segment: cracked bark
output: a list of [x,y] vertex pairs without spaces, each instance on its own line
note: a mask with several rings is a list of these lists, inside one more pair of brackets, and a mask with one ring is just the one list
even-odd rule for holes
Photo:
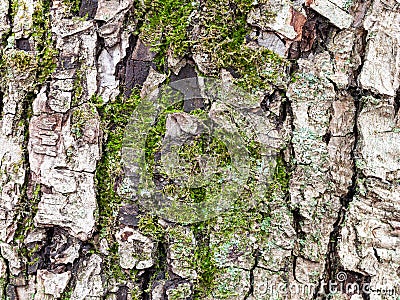
[[[75,12],[67,1],[0,1],[1,77],[0,94],[0,299],[254,299],[395,299],[395,295],[363,292],[355,293],[343,288],[348,284],[368,285],[373,289],[382,288],[400,294],[400,185],[400,89],[400,62],[399,41],[400,5],[396,0],[346,1],[280,1],[268,4],[257,4],[246,18],[250,28],[247,43],[252,47],[265,47],[289,59],[288,81],[270,87],[260,98],[259,108],[263,115],[255,121],[276,139],[265,140],[276,152],[290,176],[288,189],[276,193],[264,206],[243,214],[247,225],[232,225],[235,230],[223,232],[222,228],[236,220],[220,217],[196,226],[184,226],[148,216],[143,208],[124,200],[110,205],[110,223],[105,222],[100,199],[99,164],[106,162],[107,143],[118,126],[105,113],[112,110],[118,97],[129,98],[135,88],[142,89],[142,95],[166,80],[174,81],[200,75],[218,75],[224,82],[233,81],[238,75],[234,69],[218,70],[197,50],[178,59],[167,53],[164,75],[156,65],[157,56],[136,34],[144,22],[136,19],[137,12],[134,1],[83,1]],[[44,42],[36,38],[41,29],[51,34],[51,46],[59,51],[54,58],[57,67],[42,80],[46,72]],[[122,171],[113,180],[111,190],[119,195],[124,184]],[[335,294],[330,293],[330,283],[341,283],[342,289]],[[37,10],[49,13],[48,20],[37,20]],[[184,108],[185,112],[202,106],[195,101]],[[264,18],[265,11],[275,11],[275,20]],[[200,29],[196,26],[187,29],[199,34]],[[152,227],[142,227],[145,219]],[[311,285],[312,290],[300,290]]]

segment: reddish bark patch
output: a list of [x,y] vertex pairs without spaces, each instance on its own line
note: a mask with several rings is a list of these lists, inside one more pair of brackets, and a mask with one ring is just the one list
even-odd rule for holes
[[133,232],[129,231],[125,231],[121,236],[121,240],[124,242],[128,240],[129,236],[132,236],[133,234]]
[[307,52],[311,50],[317,35],[316,32],[316,23],[313,19],[313,21],[309,21],[304,24],[303,32],[302,35],[302,39],[300,45],[301,52]]
[[315,0],[306,0],[305,3],[306,6],[310,6],[314,1]]
[[291,7],[291,11],[292,17],[290,25],[293,27],[297,34],[297,37],[293,40],[296,41],[300,41],[302,38],[303,27],[307,20],[307,19],[304,15],[292,8]]

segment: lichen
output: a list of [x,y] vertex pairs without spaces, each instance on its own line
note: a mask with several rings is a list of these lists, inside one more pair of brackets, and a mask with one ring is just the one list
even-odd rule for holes
[[168,300],[179,300],[190,299],[191,293],[191,288],[189,284],[185,283],[186,284],[181,284],[176,287],[172,289],[167,290],[167,292]]

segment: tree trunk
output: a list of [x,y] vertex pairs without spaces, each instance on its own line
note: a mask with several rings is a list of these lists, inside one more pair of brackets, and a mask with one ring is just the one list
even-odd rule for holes
[[[0,0],[1,75],[0,96],[0,214],[0,291],[1,299],[296,299],[400,299],[400,97],[400,3],[396,0],[298,0],[294,1],[202,0],[192,2],[183,0],[141,1],[131,0]],[[200,131],[206,127],[203,116],[222,128],[218,136]],[[171,198],[145,198],[149,187],[162,189]],[[162,108],[155,106],[162,93],[174,101]]]

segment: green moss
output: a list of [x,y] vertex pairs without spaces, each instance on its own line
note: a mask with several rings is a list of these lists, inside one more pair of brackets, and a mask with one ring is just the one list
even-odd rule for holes
[[[56,59],[58,52],[54,47],[51,36],[50,13],[51,1],[47,0],[40,0],[35,3],[35,8],[32,17],[33,24],[31,37],[32,37],[35,43],[35,55],[29,53],[21,50],[13,50],[3,51],[2,58],[0,62],[0,69],[7,67],[11,68],[15,67],[20,71],[25,71],[30,70],[35,72],[36,79],[35,86],[42,84],[56,68]],[[8,39],[9,44],[7,48],[15,48],[15,42],[13,36]],[[11,10],[14,14],[18,8],[18,1],[13,1]]]
[[50,75],[55,69],[57,65],[56,62],[56,58],[58,54],[58,50],[54,48],[53,41],[51,35],[50,10],[51,4],[52,2],[48,0],[41,0],[36,3],[34,12],[32,16],[33,22],[33,29],[32,36],[36,43],[37,59],[37,79],[40,84],[47,80]]
[[19,5],[19,1],[17,0],[11,0],[11,20],[13,20],[18,10]]
[[148,236],[157,241],[161,241],[163,238],[165,233],[164,232],[163,228],[159,225],[157,221],[158,219],[157,217],[146,214],[139,219],[139,224],[138,224],[140,232]]
[[[273,228],[271,222],[274,217],[268,213],[261,213],[257,206],[249,210],[243,202],[247,202],[246,198],[241,198],[235,202],[232,209],[221,215],[213,219],[207,221],[192,225],[191,229],[195,232],[197,243],[193,263],[193,267],[197,272],[199,276],[198,280],[195,285],[195,299],[203,299],[208,296],[213,291],[220,295],[229,294],[227,290],[219,283],[217,279],[221,274],[222,270],[218,266],[229,260],[229,254],[231,249],[238,248],[242,251],[250,244],[249,235],[254,237],[257,244],[262,245],[267,245],[270,233]],[[267,204],[276,193],[287,193],[290,176],[285,163],[280,156],[275,162],[270,183],[263,200]],[[211,233],[214,235],[214,241],[220,241],[215,244],[209,242],[209,237]],[[254,157],[258,155],[257,144],[253,144]],[[245,255],[252,255],[251,252]],[[237,238],[241,236],[244,238]]]
[[92,118],[96,118],[96,106],[91,103],[85,103],[77,108],[73,109],[73,111],[71,119],[71,132],[75,138],[76,139],[82,138],[84,127],[88,121],[94,119]]
[[221,57],[221,67],[228,69],[232,67],[238,77],[237,82],[244,89],[251,91],[259,89],[268,89],[271,84],[278,84],[282,81],[282,77],[284,74],[284,68],[287,64],[285,60],[269,49],[262,49],[254,50],[243,44],[243,45],[234,52]]
[[217,168],[222,168],[227,166],[231,164],[231,158],[229,154],[228,150],[225,144],[219,139],[214,137],[207,134],[202,134],[194,138],[191,144],[186,144],[178,148],[178,154],[185,162],[192,163],[193,159],[197,159],[199,155],[206,154],[212,156],[216,161]]
[[147,166],[149,172],[153,173],[155,165],[155,154],[161,151],[162,141],[166,131],[166,121],[168,114],[176,112],[183,112],[183,101],[176,103],[172,106],[166,109],[159,114],[155,123],[150,129],[147,135],[145,146],[145,158]]
[[190,41],[187,35],[188,33],[187,28],[189,24],[189,17],[194,8],[195,2],[183,0],[145,0],[143,1],[138,1],[136,5],[138,10],[137,15],[138,18],[143,20],[143,24],[140,30],[140,37],[146,42],[152,45],[152,50],[158,54],[159,62],[163,63],[168,50],[172,51],[175,56],[180,56],[185,54],[191,42]]
[[216,194],[218,194],[225,180],[224,177],[224,170],[231,167],[231,157],[225,144],[219,139],[207,134],[200,134],[193,139],[190,143],[186,143],[183,145],[172,151],[176,151],[180,160],[180,165],[185,166],[186,174],[192,179],[197,178],[201,178],[205,175],[201,165],[204,164],[204,159],[209,157],[207,164],[212,160],[211,166],[214,170],[218,170],[210,180],[206,180],[203,186],[199,187],[184,186],[178,187],[174,184],[169,184],[165,186],[164,191],[167,196],[176,197],[188,202],[201,203]]
[[20,50],[20,51],[16,50],[16,51],[11,52],[10,56],[7,60],[7,66],[12,68],[14,67],[18,69],[18,71],[26,71],[34,69],[34,65],[35,61],[34,60],[34,56],[24,51]]
[[75,73],[73,85],[73,89],[72,106],[79,105],[81,102],[81,98],[83,95],[84,90],[83,85],[86,81],[86,71],[84,66],[82,66],[78,69],[77,69]]
[[[206,185],[201,186],[181,185],[173,183],[166,184],[163,189],[164,195],[190,203],[199,203],[210,199],[220,191],[224,182],[224,170],[227,171],[231,166],[231,158],[226,145],[219,139],[207,134],[200,134],[194,137],[192,141],[181,146],[177,146],[171,151],[176,152],[181,163],[180,165],[186,169],[185,175],[194,180],[202,178],[204,170],[202,170],[205,157],[212,157],[211,166],[213,170],[220,170],[209,180],[207,180]],[[145,145],[145,155],[148,173],[152,175],[156,173],[166,178],[173,179],[177,174],[179,179],[179,172],[176,174],[164,174],[159,159],[156,159],[161,150],[162,142],[166,129],[166,119],[168,114],[179,112],[183,112],[183,103],[179,102],[173,106],[168,108],[159,115],[155,123],[150,129],[148,133]],[[196,116],[201,119],[206,116],[206,112],[202,110],[195,110],[189,114]]]
[[288,167],[285,162],[281,157],[277,157],[274,168],[272,174],[272,178],[270,182],[269,181],[268,194],[271,197],[273,193],[280,192],[284,193],[288,193],[289,189],[290,173],[288,170]]
[[63,0],[63,3],[69,12],[70,13],[74,14],[72,15],[77,15],[79,13],[81,2],[81,0]]
[[32,192],[32,196],[28,199],[27,191],[25,190],[21,192],[24,198],[20,200],[21,206],[18,212],[18,225],[14,235],[14,242],[20,245],[19,250],[22,255],[26,257],[29,261],[33,253],[27,249],[23,243],[25,239],[29,232],[35,228],[33,219],[37,212],[38,208],[38,203],[40,202],[41,194],[41,184],[36,184]]
[[221,68],[232,69],[238,78],[237,82],[246,90],[261,89],[265,89],[272,83],[276,83],[282,75],[282,65],[285,65],[285,61],[273,52],[267,49],[263,49],[259,50],[248,47],[246,43],[246,37],[249,33],[251,28],[247,23],[247,17],[253,6],[253,0],[225,0],[221,1],[209,0],[204,2],[204,8],[200,14],[199,19],[202,29],[196,40],[196,44],[193,48],[198,52],[208,54],[210,58],[210,62],[218,73]]
[[194,299],[197,300],[205,299],[208,296],[215,285],[215,279],[219,271],[215,262],[214,257],[214,253],[209,243],[210,229],[211,228],[208,222],[200,222],[202,223],[195,224],[191,226],[196,238],[196,246],[193,258],[193,269],[196,270],[198,277],[196,283],[194,287]]
[[116,211],[122,200],[116,192],[115,186],[117,177],[118,179],[123,173],[120,165],[122,142],[124,134],[124,129],[128,122],[130,117],[140,100],[139,92],[135,89],[130,98],[126,99],[122,96],[103,104],[102,98],[93,97],[92,100],[97,107],[100,116],[103,121],[102,125],[105,135],[105,143],[102,158],[98,164],[96,172],[96,182],[98,189],[99,221],[99,225],[102,233],[106,236],[112,236],[110,231],[114,223]]
[[99,114],[102,120],[102,125],[105,135],[105,141],[102,158],[98,164],[96,171],[96,183],[98,190],[97,199],[99,214],[98,224],[101,237],[108,240],[110,247],[110,255],[106,257],[104,262],[107,267],[105,269],[110,271],[108,275],[118,279],[124,279],[129,275],[119,267],[118,249],[118,245],[113,239],[113,234],[112,229],[116,227],[116,218],[118,214],[119,205],[123,201],[116,191],[117,178],[121,178],[123,171],[120,165],[122,141],[124,134],[124,129],[127,124],[132,113],[140,100],[139,92],[135,89],[131,96],[127,99],[121,96],[104,104],[100,97],[93,97],[92,102],[97,108]]
[[173,289],[171,289],[167,290],[167,295],[169,300],[183,300],[190,299],[191,293],[191,289],[189,284],[181,284],[179,285]]
[[63,300],[70,300],[72,295],[72,291],[67,291],[69,292],[65,292],[61,295],[60,299]]
[[[237,83],[249,91],[269,88],[271,84],[279,84],[284,76],[284,69],[287,65],[286,61],[273,52],[264,48],[256,49],[247,45],[246,38],[251,29],[247,22],[247,17],[253,7],[253,0],[210,0],[199,2],[180,0],[155,1],[147,0],[136,4],[139,12],[137,16],[140,21],[139,31],[141,39],[152,46],[152,50],[157,53],[157,61],[160,66],[164,66],[166,56],[169,50],[174,56],[183,56],[190,52],[196,52],[208,57],[212,67],[211,74],[218,75],[221,68],[232,70],[237,78]],[[270,12],[265,12],[264,21],[274,19],[274,14]],[[197,29],[193,32],[193,28]]]
[[[27,93],[31,93],[47,80],[56,67],[56,57],[59,53],[53,46],[53,42],[51,38],[50,13],[51,1],[47,0],[40,0],[35,3],[34,11],[32,15],[32,19],[33,23],[31,37],[33,38],[35,47],[34,52],[29,52],[21,50],[17,50],[14,36],[11,32],[7,39],[7,44],[3,41],[5,47],[0,50],[0,75],[3,81],[18,76],[23,73],[23,77],[34,81],[29,85]],[[20,4],[18,1],[12,1],[11,14],[15,14]]]
[[113,278],[118,282],[123,282],[128,279],[132,279],[134,282],[136,278],[136,274],[133,271],[125,270],[122,269],[119,263],[119,259],[118,248],[119,247],[118,243],[114,242],[115,243],[111,243],[111,245],[108,250],[108,255],[104,257],[103,263],[104,263],[106,267],[104,268],[106,276],[109,278]]

